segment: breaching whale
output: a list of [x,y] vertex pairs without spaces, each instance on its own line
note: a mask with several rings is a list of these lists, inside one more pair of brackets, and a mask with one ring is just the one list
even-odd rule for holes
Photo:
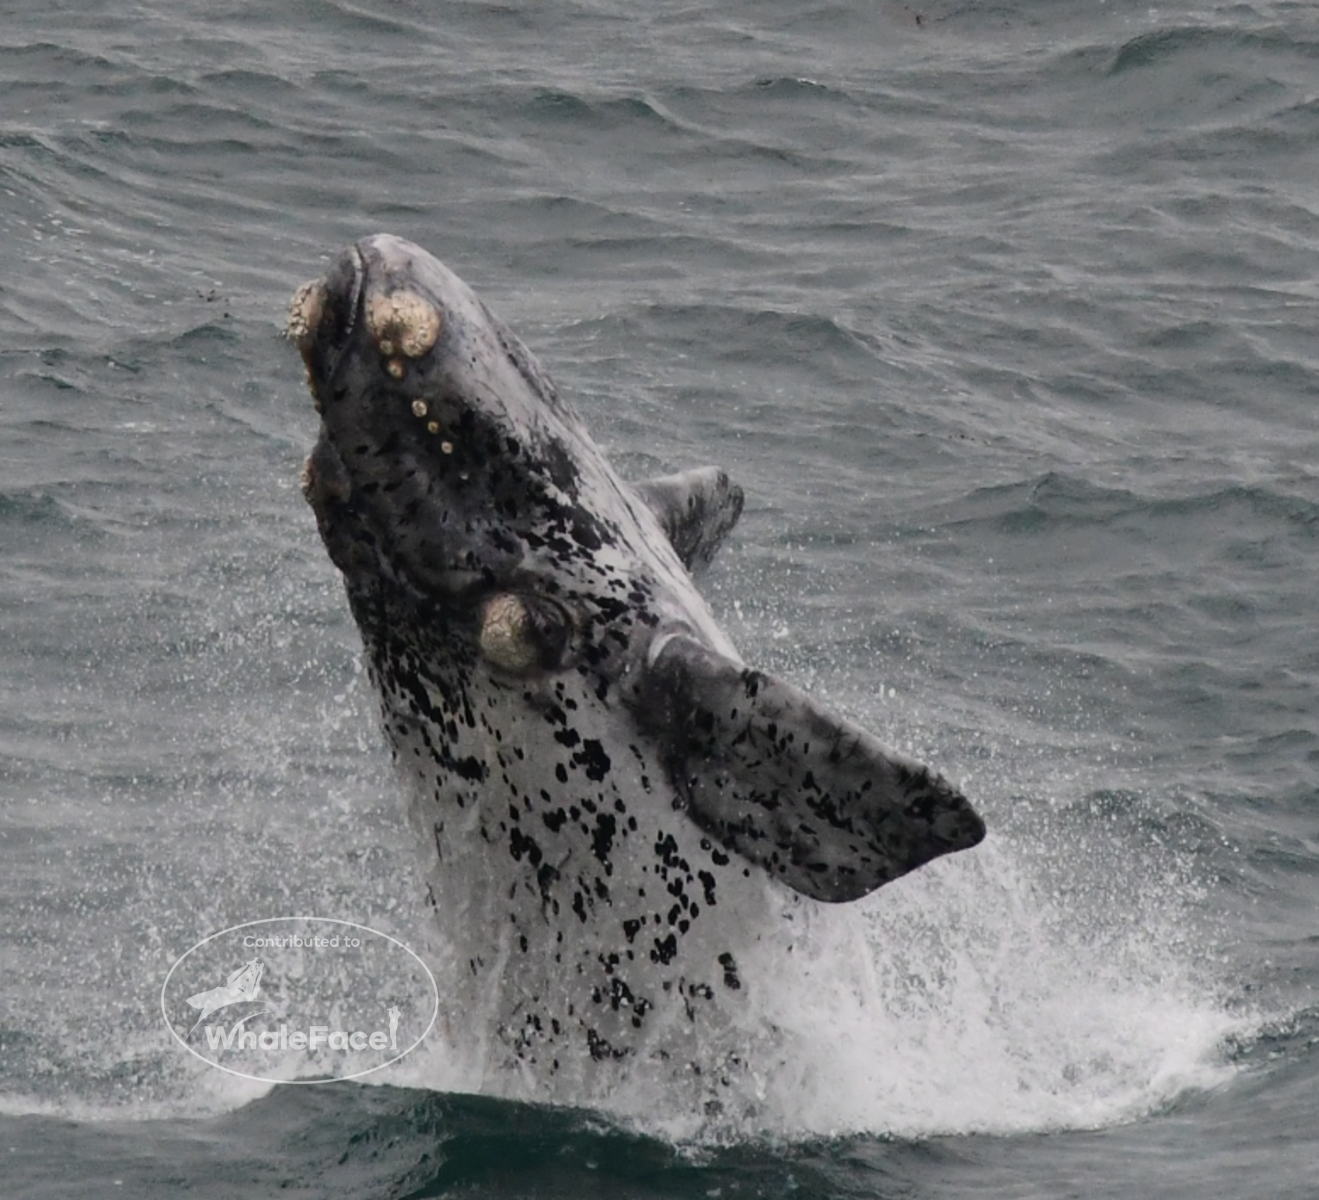
[[714,1105],[759,1038],[757,1001],[798,965],[790,955],[809,908],[854,900],[934,858],[978,844],[985,825],[956,787],[784,682],[744,665],[692,582],[741,514],[743,495],[722,470],[704,468],[635,484],[622,481],[528,350],[458,277],[416,245],[380,234],[340,252],[325,275],[296,291],[287,328],[304,360],[321,427],[302,480],[328,554],[342,574],[423,854],[423,889],[436,918],[430,947],[450,1046],[478,1073],[469,1085],[547,1099],[589,1102],[607,1096],[624,1073],[686,1081],[692,1104]]

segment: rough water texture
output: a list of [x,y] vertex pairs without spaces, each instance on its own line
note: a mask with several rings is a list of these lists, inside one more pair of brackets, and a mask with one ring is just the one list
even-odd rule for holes
[[[1317,18],[1304,4],[676,5],[183,4],[15,10],[0,34],[0,377],[2,384],[0,663],[0,1104],[6,1196],[239,1195],[641,1194],[1306,1196],[1312,1192],[1316,1081],[1315,579]],[[758,1119],[714,1145],[681,1143],[691,1125],[603,1115],[466,1095],[441,1055],[414,1054],[378,1082],[269,1090],[189,1060],[159,1021],[159,986],[173,959],[206,934],[246,920],[302,912],[359,921],[408,941],[422,917],[399,884],[413,856],[340,585],[297,488],[315,420],[281,328],[289,292],[328,251],[378,229],[427,245],[471,282],[547,363],[625,478],[718,461],[747,490],[746,510],[702,587],[740,653],[958,780],[993,831],[980,848],[928,866],[864,900],[864,932],[784,974],[783,1011],[810,1026],[814,1050],[763,1075]]]

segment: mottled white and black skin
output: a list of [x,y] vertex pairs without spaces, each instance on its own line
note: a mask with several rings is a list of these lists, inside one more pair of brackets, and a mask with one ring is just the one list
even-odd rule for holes
[[772,987],[810,906],[854,899],[934,857],[978,843],[984,824],[955,789],[780,681],[744,667],[691,580],[741,513],[742,493],[714,468],[639,484],[622,482],[526,348],[457,277],[417,246],[383,234],[360,241],[295,297],[289,332],[302,352],[323,424],[304,481],[329,555],[342,572],[424,852],[424,888],[437,917],[434,957],[450,1042],[465,1049],[494,1090],[589,1102],[607,1096],[622,1072],[649,1071],[689,1081],[693,1103],[710,1104],[757,1040],[755,990]]

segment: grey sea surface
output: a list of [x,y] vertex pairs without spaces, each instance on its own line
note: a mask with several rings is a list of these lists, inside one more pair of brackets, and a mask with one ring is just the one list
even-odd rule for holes
[[[1319,349],[1319,9],[1309,3],[1016,0],[1000,3],[549,1],[110,3],[4,5],[0,48],[0,1193],[9,1198],[271,1196],[1313,1197],[1319,1194]],[[408,943],[423,920],[403,817],[346,603],[297,484],[318,424],[282,326],[290,293],[347,243],[379,230],[409,237],[449,263],[522,335],[629,478],[715,461],[746,487],[748,510],[703,587],[748,661],[791,679],[957,781],[988,820],[989,839],[862,901],[884,1012],[869,1023],[834,1022],[793,1103],[721,1135],[459,1091],[425,1049],[364,1081],[280,1087],[227,1075],[188,1055],[163,1022],[160,993],[174,960],[206,936],[246,921],[305,913],[364,924]]]

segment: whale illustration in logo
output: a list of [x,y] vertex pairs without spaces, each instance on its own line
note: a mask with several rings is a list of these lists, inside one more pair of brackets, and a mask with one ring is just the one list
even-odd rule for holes
[[192,1032],[207,1016],[220,1009],[236,1003],[256,1000],[259,991],[260,981],[265,966],[259,958],[253,958],[227,976],[223,985],[187,998],[186,1003],[193,1008],[201,1010]]

